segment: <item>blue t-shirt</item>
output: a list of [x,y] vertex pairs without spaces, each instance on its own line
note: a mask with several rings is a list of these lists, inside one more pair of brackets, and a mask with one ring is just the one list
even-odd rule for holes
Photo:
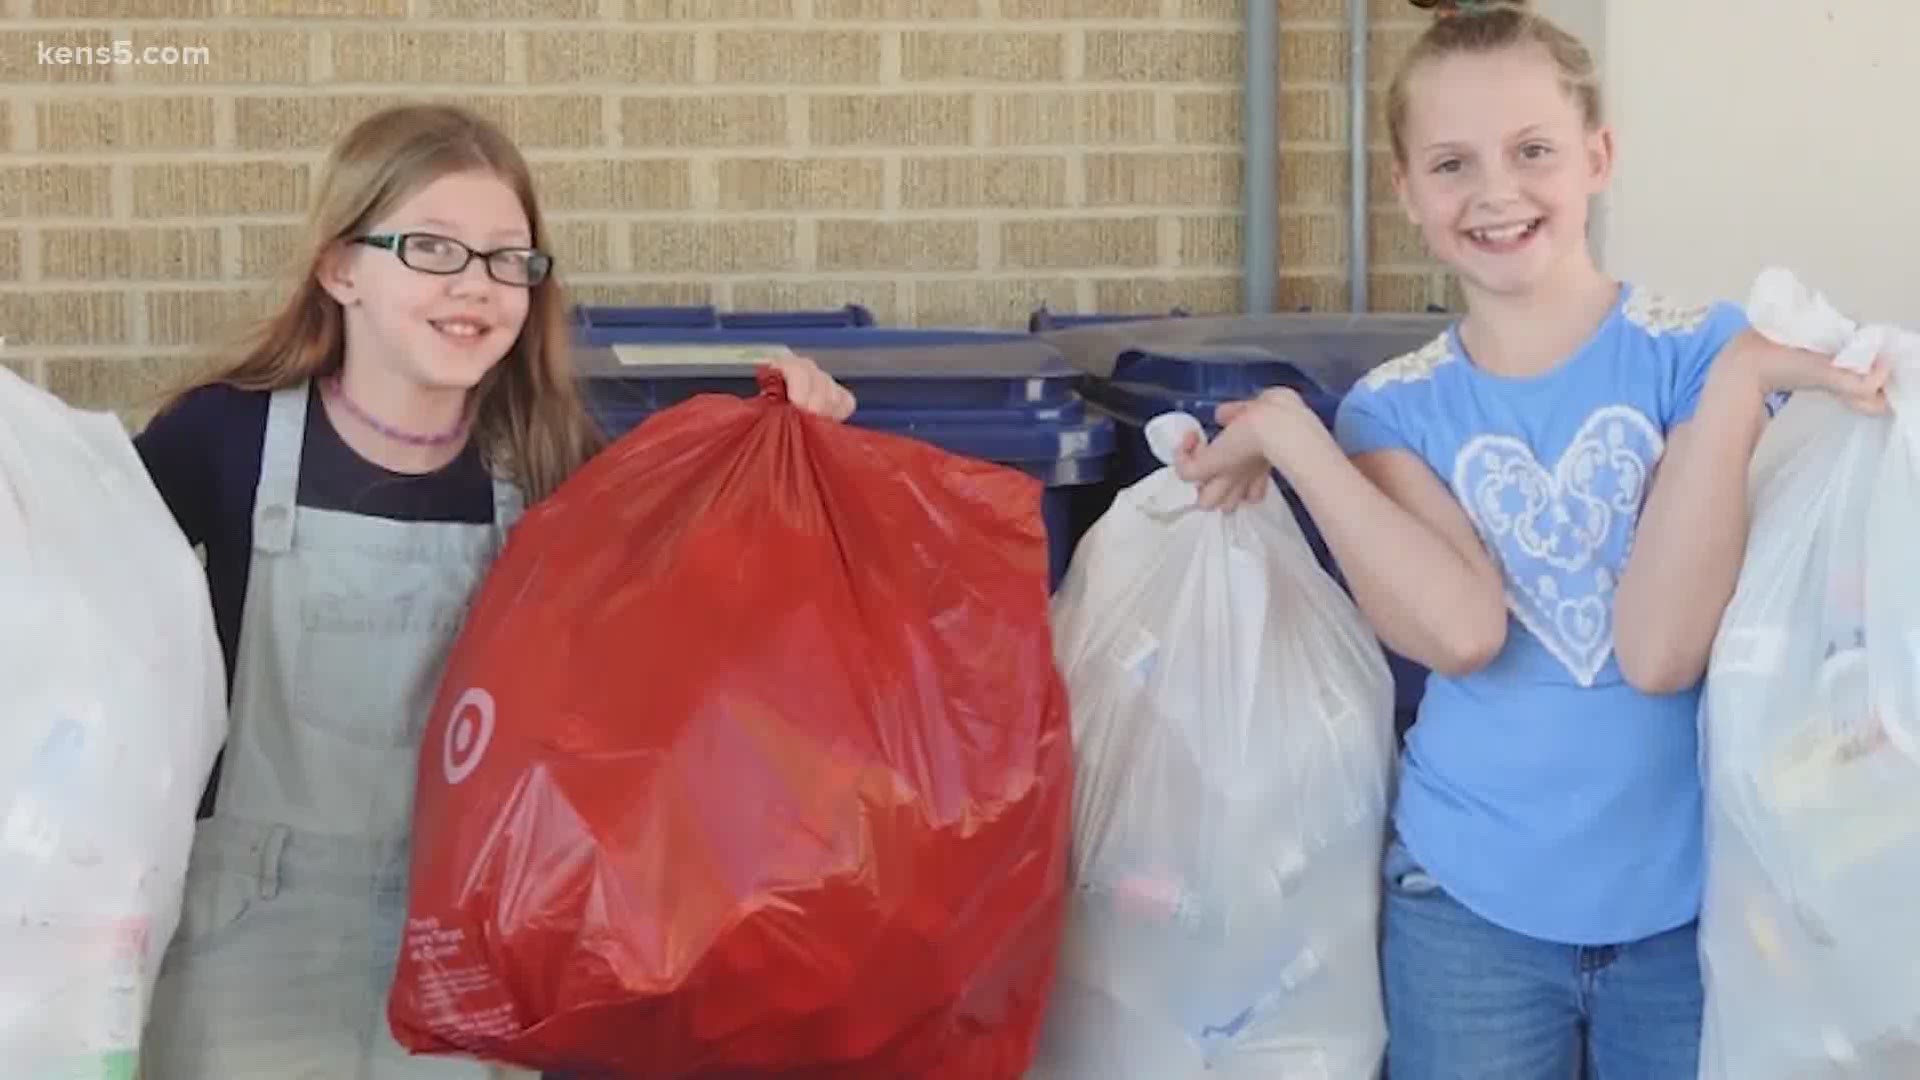
[[1406,745],[1394,825],[1425,871],[1461,903],[1497,925],[1543,940],[1580,944],[1625,943],[1683,925],[1697,916],[1703,875],[1702,802],[1695,731],[1699,692],[1646,696],[1625,683],[1613,654],[1612,606],[1651,479],[1672,428],[1693,416],[1712,360],[1747,321],[1734,304],[1680,307],[1628,285],[1587,344],[1548,373],[1522,379],[1491,374],[1468,362],[1455,326],[1422,349],[1374,368],[1344,399],[1336,419],[1336,437],[1349,455],[1388,449],[1407,450],[1426,462],[1459,501],[1502,569],[1510,618],[1505,648],[1488,667],[1465,677],[1432,676]]

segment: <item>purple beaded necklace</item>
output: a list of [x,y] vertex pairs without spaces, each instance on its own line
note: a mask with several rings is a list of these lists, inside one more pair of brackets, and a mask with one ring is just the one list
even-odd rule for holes
[[421,435],[395,429],[382,422],[357,405],[345,393],[337,374],[326,378],[322,384],[327,395],[358,421],[387,438],[413,446],[431,447],[444,446],[460,438],[466,431],[471,419],[470,414],[464,414],[450,430],[439,434]]

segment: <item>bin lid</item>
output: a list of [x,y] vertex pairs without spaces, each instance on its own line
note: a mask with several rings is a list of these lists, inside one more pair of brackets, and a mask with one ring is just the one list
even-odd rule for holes
[[841,308],[824,310],[722,312],[712,305],[637,306],[613,305],[579,305],[572,311],[572,318],[576,326],[588,332],[641,329],[708,329],[857,328],[875,326],[875,320],[868,309],[858,304],[849,304]]
[[[974,415],[954,410],[860,409],[849,422],[862,428],[917,439],[954,453],[1021,469],[1051,486],[1090,484],[1103,480],[1115,443],[1114,422],[1108,417],[1091,413],[1077,401],[1072,407],[1052,415],[1003,411]],[[614,438],[623,435],[672,402],[653,404],[625,399],[589,396],[589,408]]]
[[[1455,317],[1445,314],[1300,314],[1190,317],[1072,327],[1035,335],[1057,348],[1072,366],[1099,379],[1118,378],[1122,359],[1132,353],[1185,354],[1186,362],[1228,366],[1246,362],[1248,356],[1235,354],[1239,348],[1256,348],[1308,375],[1317,384],[1336,394],[1344,394],[1358,379],[1383,362],[1422,347],[1444,332]],[[1162,367],[1152,378],[1186,379],[1177,385],[1192,387],[1219,375],[1178,372],[1174,365]]]
[[591,385],[617,382],[632,392],[682,398],[689,383],[720,392],[751,393],[755,366],[773,355],[802,353],[850,388],[865,408],[1061,408],[1073,401],[1080,374],[1051,346],[1029,335],[984,331],[872,328],[812,330],[649,331],[574,348],[576,371]]
[[1283,387],[1295,390],[1323,421],[1331,426],[1341,397],[1320,385],[1309,374],[1271,352],[1249,346],[1206,347],[1125,350],[1116,360],[1114,376],[1108,379],[1087,378],[1081,394],[1129,424],[1140,425],[1165,412],[1187,412],[1213,427],[1217,408],[1224,403],[1252,398],[1268,388]]

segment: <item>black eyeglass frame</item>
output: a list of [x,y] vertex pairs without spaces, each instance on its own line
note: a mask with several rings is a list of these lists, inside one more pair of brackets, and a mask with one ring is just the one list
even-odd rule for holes
[[[490,278],[501,284],[515,287],[532,288],[544,282],[550,275],[554,264],[553,256],[535,248],[518,246],[479,251],[454,238],[427,231],[368,234],[352,237],[351,242],[391,251],[407,267],[418,272],[442,276],[453,276],[464,272],[475,258],[481,259]],[[449,244],[467,253],[456,268],[442,269],[417,266],[406,255],[408,240],[424,238]],[[530,279],[526,281],[507,280],[496,270],[493,260],[496,255],[515,254],[524,256]]]

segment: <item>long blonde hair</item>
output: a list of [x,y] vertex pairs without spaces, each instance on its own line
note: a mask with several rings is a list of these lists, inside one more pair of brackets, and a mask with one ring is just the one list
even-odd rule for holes
[[1443,3],[1441,13],[1405,54],[1389,85],[1386,109],[1387,126],[1397,162],[1406,163],[1404,134],[1409,106],[1409,83],[1412,75],[1422,64],[1459,54],[1483,54],[1516,47],[1538,46],[1545,50],[1559,72],[1563,88],[1573,97],[1590,131],[1602,123],[1602,98],[1596,65],[1589,49],[1576,37],[1547,18],[1526,8],[1522,0],[1486,0],[1478,4]]
[[[223,383],[245,390],[274,391],[337,372],[345,358],[342,309],[320,284],[321,262],[337,243],[364,230],[421,189],[444,176],[478,170],[495,174],[515,190],[530,224],[534,246],[550,252],[548,232],[536,199],[530,170],[518,149],[496,126],[466,109],[441,104],[411,104],[387,108],[364,119],[335,145],[326,162],[309,219],[305,256],[294,268],[292,294],[277,312],[249,329],[236,351],[237,358],[194,384]],[[567,300],[558,274],[552,273],[531,291],[527,321],[514,345],[477,387],[474,436],[490,466],[519,485],[530,504],[547,496],[602,446],[605,439],[586,410],[572,372]]]

